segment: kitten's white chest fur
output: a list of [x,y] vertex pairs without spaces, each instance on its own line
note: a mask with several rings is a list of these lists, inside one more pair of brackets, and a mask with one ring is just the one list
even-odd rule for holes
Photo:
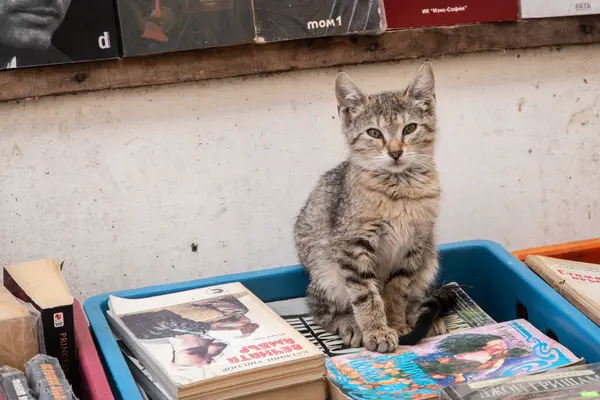
[[380,238],[377,255],[378,261],[377,274],[382,281],[386,281],[394,269],[400,267],[407,253],[415,244],[415,237],[418,237],[418,230],[425,226],[429,226],[428,221],[432,221],[435,217],[437,209],[436,205],[426,201],[423,202],[419,201],[402,199],[395,201],[385,201],[380,203],[377,212],[378,216],[384,220],[384,228]]
[[405,256],[407,252],[413,244],[415,228],[409,224],[405,223],[399,218],[391,220],[387,220],[383,233],[380,239],[377,257],[378,259],[378,272],[379,278],[383,281],[387,280],[395,266],[399,264]]

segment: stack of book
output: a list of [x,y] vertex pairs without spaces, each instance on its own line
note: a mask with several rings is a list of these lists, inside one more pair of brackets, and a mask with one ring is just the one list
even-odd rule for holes
[[137,381],[144,393],[153,399],[192,399],[221,400],[228,399],[263,400],[326,399],[324,355],[307,339],[283,320],[240,283],[222,285],[141,299],[127,299],[112,296],[109,301],[108,319]]

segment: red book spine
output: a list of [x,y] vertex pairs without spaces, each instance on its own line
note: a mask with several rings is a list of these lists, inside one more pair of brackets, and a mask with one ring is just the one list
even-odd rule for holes
[[74,298],[75,339],[78,353],[79,366],[81,379],[80,387],[82,394],[82,398],[89,400],[114,400],[114,398],[89,329],[84,312],[78,300]]

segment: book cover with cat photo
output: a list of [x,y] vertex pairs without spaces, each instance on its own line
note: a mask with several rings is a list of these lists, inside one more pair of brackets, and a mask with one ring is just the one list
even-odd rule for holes
[[121,32],[122,49],[125,57],[187,50],[250,43],[254,41],[255,33],[253,13],[251,0],[117,0]]
[[395,399],[408,399],[438,398],[442,388],[452,385],[469,382],[541,372],[575,364],[583,361],[563,346],[544,335],[524,319],[480,327],[447,335],[429,338],[414,346],[402,346],[390,355],[366,351],[326,359],[333,400],[349,398],[357,400],[378,398]]
[[386,22],[385,11],[382,0],[291,0],[287,1],[273,0],[254,0],[257,41],[263,43],[329,36],[336,36],[354,34],[379,34],[384,32],[387,26]]
[[[324,353],[328,357],[335,357],[343,354],[356,353],[365,350],[363,347],[355,348],[345,344],[341,338],[337,334],[331,333],[322,328],[309,314],[305,302],[300,303],[291,301],[272,303],[267,304],[277,310],[281,310],[280,314],[284,320],[301,333]],[[455,308],[444,319],[445,333],[457,332],[463,330],[497,323],[478,306],[455,281],[444,286],[452,287],[457,299]],[[288,312],[294,307],[298,312],[293,314]],[[441,334],[436,330],[434,330],[436,335]],[[287,307],[286,303],[290,303],[291,307]]]

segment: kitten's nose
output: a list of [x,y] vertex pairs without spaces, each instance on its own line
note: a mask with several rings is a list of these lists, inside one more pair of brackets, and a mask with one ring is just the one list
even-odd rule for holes
[[399,149],[401,150],[391,151],[390,152],[389,150],[388,155],[396,161],[400,158],[403,153],[403,150]]

